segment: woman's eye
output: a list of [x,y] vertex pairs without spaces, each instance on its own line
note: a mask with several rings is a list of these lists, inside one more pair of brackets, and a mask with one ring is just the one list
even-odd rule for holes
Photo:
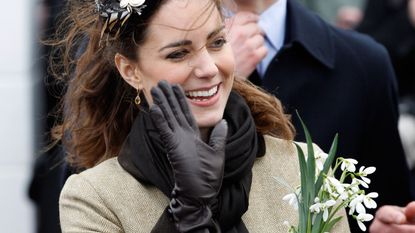
[[168,59],[175,60],[180,60],[184,58],[189,52],[186,50],[180,50],[178,51],[173,52],[169,54],[168,54],[166,58]]
[[223,47],[223,45],[227,43],[226,39],[222,37],[221,37],[217,39],[212,42],[210,47],[213,48],[214,48],[218,49]]

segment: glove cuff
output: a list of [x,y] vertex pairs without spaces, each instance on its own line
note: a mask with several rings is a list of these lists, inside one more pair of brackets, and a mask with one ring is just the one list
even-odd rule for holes
[[168,211],[171,215],[176,227],[179,232],[188,233],[186,232],[199,233],[220,232],[218,224],[214,221],[212,216],[212,212],[209,206],[204,204],[194,202],[185,198],[173,197],[170,202],[168,209]]

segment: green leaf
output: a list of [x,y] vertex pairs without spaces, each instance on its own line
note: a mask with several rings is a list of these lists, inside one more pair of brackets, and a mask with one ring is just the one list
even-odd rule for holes
[[300,146],[296,143],[294,143],[297,149],[300,169],[301,185],[301,203],[299,203],[299,232],[305,232],[307,228],[307,224],[308,214],[309,210],[308,209],[310,205],[309,198],[309,196],[307,188],[307,182],[308,184],[307,177],[307,165],[306,163],[304,154]]
[[[298,153],[297,153],[299,161],[300,170],[301,182],[301,196],[304,197],[304,194],[307,193],[307,166],[303,150],[301,148],[296,142],[295,144],[296,148]],[[304,198],[303,199],[304,201]]]
[[[307,175],[308,181],[307,188],[309,191],[309,198],[312,202],[317,194],[316,195],[315,179],[316,173],[315,175],[316,169],[316,168],[313,144],[311,136],[305,124],[300,116],[298,112],[297,111],[297,115],[302,125],[305,134],[307,146],[308,155],[307,156]],[[317,191],[318,193],[318,188]]]
[[314,195],[317,195],[322,185],[323,179],[322,173],[323,174],[327,174],[335,158],[336,153],[337,149],[338,141],[338,134],[336,134],[331,146],[328,156],[323,166],[323,169],[320,174],[317,180],[315,188],[316,188],[316,194]]
[[322,215],[324,215],[320,212],[316,217],[313,225],[312,233],[321,233],[320,228],[321,228],[322,220],[323,222],[322,218]]
[[290,192],[295,193],[296,190],[286,181],[282,178],[278,177],[273,177],[277,182],[287,188],[287,190],[290,190]]
[[335,224],[340,221],[342,217],[340,216],[332,220],[324,226],[324,227],[321,232],[331,232],[332,229]]
[[307,149],[307,158],[299,145],[295,143],[297,149],[300,169],[301,183],[301,201],[299,204],[299,221],[298,232],[305,233],[319,233],[328,231],[342,218],[340,217],[330,220],[329,222],[324,222],[322,218],[323,213],[317,214],[313,224],[311,223],[313,214],[311,214],[309,208],[314,202],[315,197],[318,196],[323,182],[324,176],[328,173],[335,158],[338,142],[338,135],[336,134],[327,158],[323,166],[323,168],[316,180],[316,162],[312,139],[310,134],[306,126],[298,112],[296,113],[302,125],[306,139]]

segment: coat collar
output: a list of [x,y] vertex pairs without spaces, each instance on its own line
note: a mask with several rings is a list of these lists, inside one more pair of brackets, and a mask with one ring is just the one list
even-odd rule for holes
[[297,0],[288,0],[287,5],[287,14],[286,31],[285,46],[292,46],[295,42],[300,44],[314,57],[323,64],[331,69],[334,68],[335,57],[334,44],[329,25],[309,10],[305,9]]

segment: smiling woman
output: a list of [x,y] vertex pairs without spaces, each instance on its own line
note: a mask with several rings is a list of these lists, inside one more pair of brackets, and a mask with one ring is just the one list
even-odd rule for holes
[[[160,7],[159,11],[154,16],[147,30],[146,40],[138,47],[138,57],[134,60],[128,59],[119,54],[116,55],[115,60],[118,69],[124,79],[137,89],[143,90],[144,95],[151,105],[152,101],[150,90],[161,80],[166,80],[170,83],[178,83],[184,90],[189,101],[190,107],[199,127],[213,127],[222,117],[233,83],[234,64],[232,51],[226,43],[226,35],[222,18],[216,5],[210,0],[201,0],[199,1],[187,1],[185,5],[182,1],[169,1]],[[155,64],[163,69],[154,69]]]
[[[284,227],[282,219],[287,220],[287,214],[277,211],[285,191],[279,193],[262,183],[277,175],[283,175],[293,182],[298,180],[298,170],[294,147],[292,143],[293,129],[278,100],[249,83],[235,80],[233,55],[227,42],[221,0],[132,0],[128,1],[108,0],[87,1],[71,0],[68,6],[67,16],[57,34],[54,57],[61,57],[63,64],[52,61],[56,77],[67,81],[67,90],[62,100],[63,118],[53,130],[56,142],[62,141],[68,153],[68,160],[72,166],[84,171],[68,178],[60,198],[60,218],[63,232],[263,232],[260,221],[272,222],[267,228],[271,232],[280,232]],[[265,211],[257,207],[268,208],[276,204],[276,207]],[[86,49],[79,48],[87,42]]]

